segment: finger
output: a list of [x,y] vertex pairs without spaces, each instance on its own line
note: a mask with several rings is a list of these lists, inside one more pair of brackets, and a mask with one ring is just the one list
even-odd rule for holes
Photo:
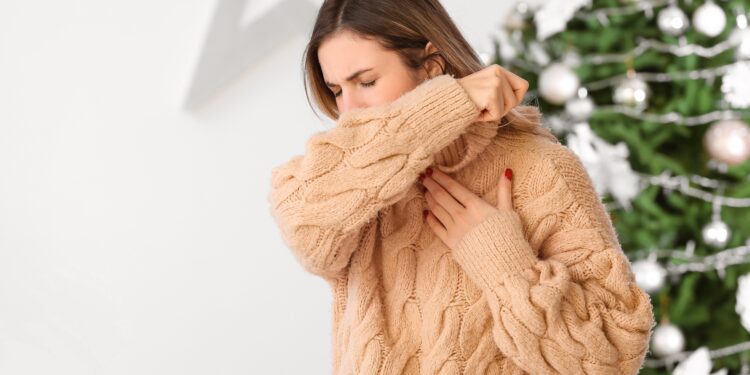
[[516,104],[516,97],[508,81],[504,79],[503,84],[503,91],[504,107],[503,111],[502,116],[505,116]]
[[430,176],[426,176],[423,181],[424,186],[428,189],[435,201],[453,216],[457,216],[464,208],[451,194],[431,177]]
[[[502,91],[500,87],[497,87],[493,82],[493,88],[495,88],[486,99],[485,110],[480,117],[479,121],[491,121],[500,119],[501,105],[498,101],[501,99]],[[499,76],[492,78],[496,80],[501,84],[503,79]]]
[[428,212],[426,219],[426,221],[433,231],[443,242],[447,243],[447,229],[443,227],[443,226],[435,217],[431,212]]
[[519,103],[522,101],[529,87],[529,82],[521,77],[503,68],[504,75],[510,84],[516,98]]
[[512,175],[512,171],[508,172],[509,169],[506,168],[500,179],[498,183],[497,200],[497,208],[501,210],[513,210],[512,199],[512,180],[508,178]]
[[430,212],[446,227],[453,224],[453,220],[452,215],[441,205],[437,202],[435,200],[432,194],[429,191],[425,193],[425,198],[427,202]]
[[452,195],[462,206],[467,207],[470,203],[478,198],[474,193],[453,178],[449,175],[438,168],[434,168],[431,177],[432,178]]
[[494,119],[498,119],[500,118],[499,114],[499,110],[497,101],[495,98],[491,98],[486,105],[484,110],[480,114],[477,121],[490,121]]

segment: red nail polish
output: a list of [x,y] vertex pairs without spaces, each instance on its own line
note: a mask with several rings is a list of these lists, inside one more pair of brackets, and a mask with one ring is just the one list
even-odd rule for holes
[[512,169],[508,168],[506,168],[505,173],[506,178],[509,178],[507,179],[512,180],[513,174]]
[[430,167],[429,166],[426,170],[426,174],[429,176],[431,176],[433,172],[433,169]]

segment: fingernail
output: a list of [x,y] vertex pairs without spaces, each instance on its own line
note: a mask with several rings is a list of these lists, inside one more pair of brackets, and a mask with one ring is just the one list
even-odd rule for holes
[[508,180],[512,180],[513,174],[512,169],[508,168],[506,168],[505,172],[505,176]]
[[433,172],[433,169],[430,167],[429,166],[426,170],[426,174],[429,176],[431,176]]

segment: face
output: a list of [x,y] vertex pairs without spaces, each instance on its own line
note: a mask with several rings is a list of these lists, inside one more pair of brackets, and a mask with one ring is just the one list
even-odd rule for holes
[[[318,50],[318,56],[324,77],[329,89],[335,95],[336,103],[339,113],[343,113],[353,109],[374,106],[391,102],[406,92],[411,90],[425,79],[432,75],[430,70],[420,69],[415,71],[407,67],[400,59],[396,52],[384,49],[377,41],[362,38],[350,31],[341,31],[323,42]],[[426,51],[435,49],[429,42]]]

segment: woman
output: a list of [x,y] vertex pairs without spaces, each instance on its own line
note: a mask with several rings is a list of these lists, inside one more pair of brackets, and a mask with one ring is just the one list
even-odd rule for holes
[[636,374],[643,363],[654,321],[649,296],[637,286],[608,216],[579,159],[540,124],[537,108],[518,105],[528,86],[524,80],[496,65],[484,68],[438,0],[329,0],[322,4],[305,56],[305,72],[315,100],[324,113],[337,120],[334,128],[311,136],[304,153],[273,169],[269,202],[284,241],[306,270],[327,280],[333,291],[333,368],[335,374]]

